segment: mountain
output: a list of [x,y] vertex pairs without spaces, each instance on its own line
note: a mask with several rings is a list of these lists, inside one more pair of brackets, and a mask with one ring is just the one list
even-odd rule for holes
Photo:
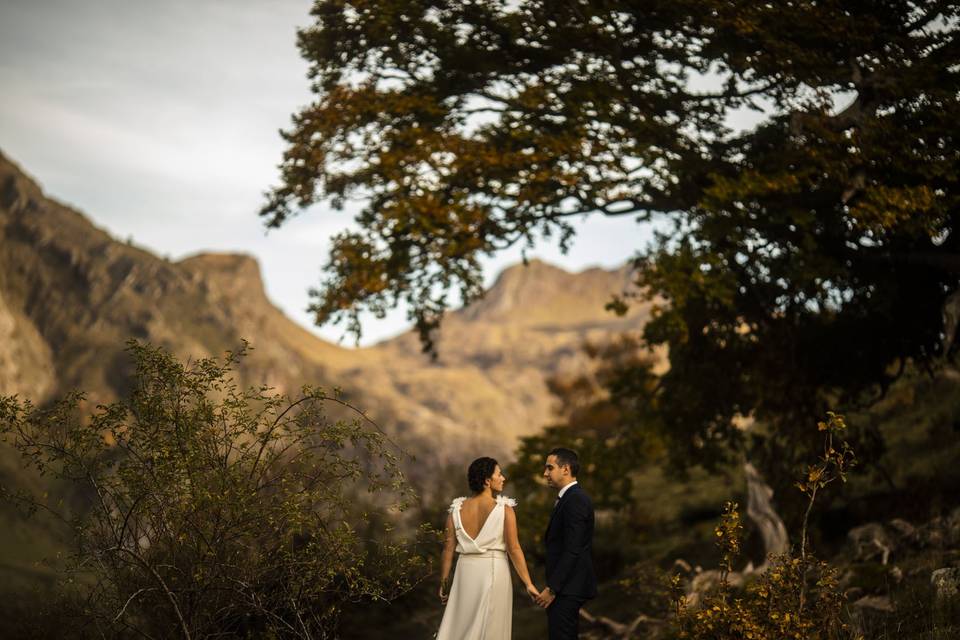
[[255,348],[237,373],[245,384],[265,383],[292,394],[304,383],[339,387],[417,459],[422,473],[449,463],[461,466],[479,454],[509,459],[519,437],[531,434],[553,419],[553,402],[545,383],[550,376],[579,375],[593,365],[580,349],[585,340],[598,341],[618,332],[640,330],[649,308],[638,304],[622,318],[602,309],[611,294],[630,288],[629,271],[594,269],[574,274],[538,261],[505,269],[483,300],[448,315],[438,338],[440,356],[434,363],[424,356],[413,331],[369,348],[347,349],[322,340],[289,319],[266,296],[256,260],[243,254],[200,254],[174,263],[116,239],[94,225],[84,214],[45,195],[37,183],[0,153],[0,394],[18,393],[40,403],[73,388],[85,389],[93,402],[109,402],[124,394],[130,367],[123,346],[130,337],[162,345],[184,359],[221,354],[248,339]]
[[[619,332],[640,330],[648,315],[648,306],[638,305],[623,319],[603,310],[611,295],[630,286],[628,270],[608,271],[596,268],[575,275],[539,261],[531,261],[527,266],[519,265],[505,269],[484,299],[445,318],[437,343],[439,356],[435,365],[423,361],[417,336],[411,332],[373,348],[382,358],[378,374],[393,396],[407,396],[430,422],[447,424],[449,428],[431,431],[432,438],[462,464],[480,451],[508,459],[519,437],[534,434],[554,418],[554,402],[545,385],[551,376],[578,376],[594,367],[582,348],[585,341],[601,341]],[[416,362],[418,366],[407,368],[409,362]]]

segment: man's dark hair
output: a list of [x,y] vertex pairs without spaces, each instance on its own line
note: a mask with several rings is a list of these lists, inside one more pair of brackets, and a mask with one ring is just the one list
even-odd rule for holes
[[571,476],[576,477],[579,472],[580,466],[576,452],[570,449],[562,447],[557,447],[548,452],[548,458],[551,454],[556,457],[558,467],[561,466],[569,466]]
[[498,464],[497,460],[489,457],[482,457],[473,461],[468,468],[467,477],[469,486],[472,491],[477,494],[481,493],[484,489],[484,484],[487,479],[491,478]]

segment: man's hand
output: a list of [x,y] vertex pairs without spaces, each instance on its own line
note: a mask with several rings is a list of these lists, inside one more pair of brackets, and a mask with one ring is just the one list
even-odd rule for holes
[[537,602],[540,595],[540,591],[539,591],[532,582],[526,586],[526,591],[531,598],[532,601]]
[[547,587],[537,596],[536,601],[539,606],[545,609],[549,607],[552,603],[555,598],[555,595],[549,587]]

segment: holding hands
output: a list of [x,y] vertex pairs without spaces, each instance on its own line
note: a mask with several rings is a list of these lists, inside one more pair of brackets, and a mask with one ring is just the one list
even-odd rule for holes
[[534,599],[537,605],[545,609],[551,605],[556,596],[549,587],[545,587],[541,593],[538,593]]
[[540,594],[540,593],[536,586],[531,582],[526,585],[526,591],[530,597],[532,601],[536,602],[536,601]]

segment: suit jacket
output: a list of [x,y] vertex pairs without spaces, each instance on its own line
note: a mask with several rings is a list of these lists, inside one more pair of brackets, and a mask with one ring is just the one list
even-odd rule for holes
[[553,511],[544,538],[546,553],[546,583],[555,594],[591,598],[596,596],[597,588],[592,559],[592,541],[594,529],[594,510],[591,500],[578,483],[566,490]]

